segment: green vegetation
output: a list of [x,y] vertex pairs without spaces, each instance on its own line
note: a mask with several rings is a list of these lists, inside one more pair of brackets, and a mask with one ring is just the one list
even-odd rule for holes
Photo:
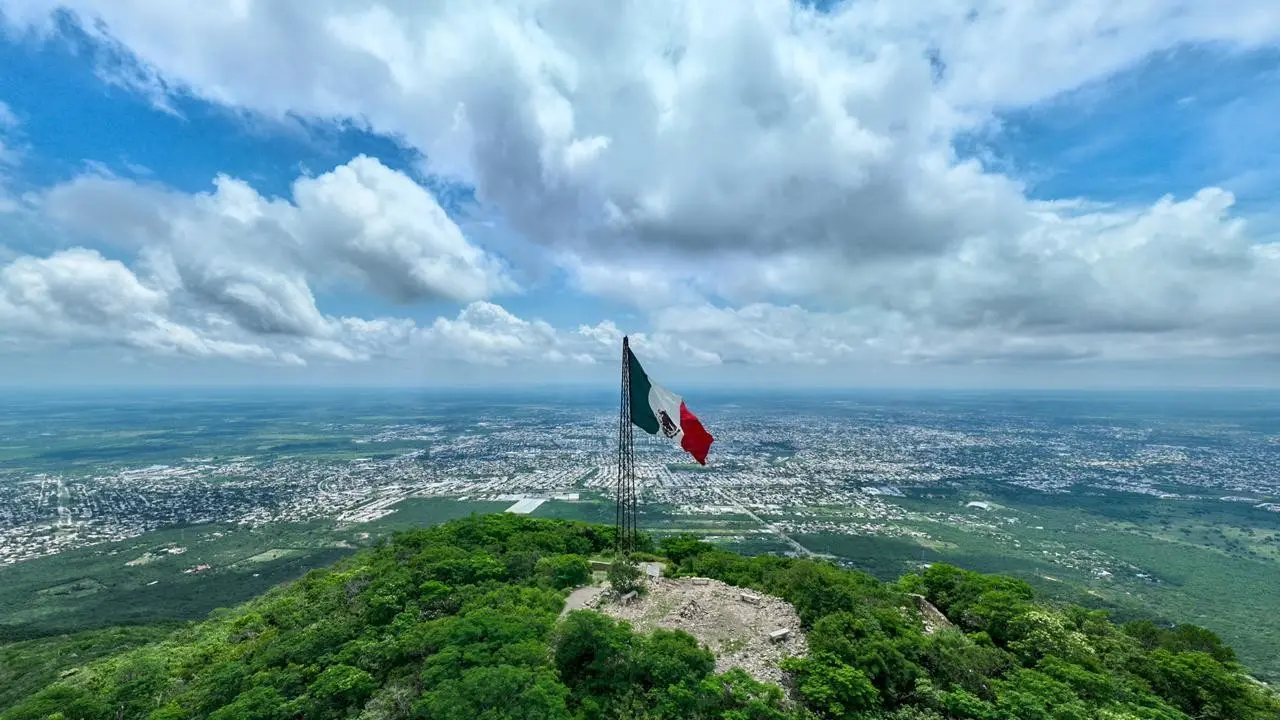
[[547,501],[534,510],[531,514],[540,518],[574,520],[588,522],[611,524],[615,521],[616,505],[612,499],[605,500],[588,494],[583,494],[583,499],[577,502],[554,500]]
[[93,594],[103,589],[104,585],[91,578],[83,578],[74,581],[38,590],[39,595],[50,598],[59,597],[81,597]]
[[[764,556],[749,559],[704,545],[700,549],[687,538],[667,540],[663,546],[678,562],[679,570],[765,591],[791,601],[809,630],[810,657],[786,661],[804,705],[819,718],[887,717],[1001,719],[1172,718],[1273,719],[1280,713],[1278,699],[1246,676],[1229,649],[1210,631],[1188,625],[1169,630],[1146,621],[1116,627],[1103,612],[1074,606],[1054,607],[1034,603],[1032,587],[1020,580],[965,571],[939,564],[888,585],[862,572],[843,571],[826,564]],[[957,625],[926,635],[909,593],[922,594]],[[891,716],[864,714],[889,711]]]
[[512,504],[508,502],[482,501],[469,500],[462,501],[451,498],[432,497],[430,498],[409,498],[393,506],[393,513],[368,523],[357,526],[360,530],[375,534],[413,529],[433,525],[453,519],[465,517],[473,513],[478,514],[501,512]]
[[537,559],[534,568],[541,584],[557,588],[571,588],[588,584],[592,578],[592,571],[590,563],[587,558],[573,554],[544,556]]
[[709,470],[706,466],[691,462],[680,462],[678,463],[667,463],[666,466],[669,471],[674,472],[706,472]]
[[[1242,662],[1261,678],[1280,683],[1280,628],[1274,598],[1280,596],[1280,559],[1275,555],[1280,516],[1245,504],[1187,498],[1168,500],[1118,492],[1078,493],[1067,496],[1012,491],[996,483],[971,482],[962,491],[942,487],[908,491],[908,497],[885,500],[908,512],[908,519],[891,522],[891,528],[924,532],[929,539],[815,532],[791,535],[813,552],[833,554],[883,580],[892,580],[927,563],[947,563],[982,572],[1016,576],[1055,600],[1110,610],[1117,619],[1149,618],[1202,624],[1219,634],[1237,650]],[[968,500],[986,500],[1001,508],[988,511],[963,507]],[[858,522],[855,507],[843,511],[850,522]],[[765,518],[772,521],[791,517],[781,513]],[[751,555],[755,547],[735,547]],[[1094,568],[1111,572],[1101,577]],[[839,523],[838,516],[822,518]]]
[[[575,611],[558,620],[567,591],[591,576],[587,559],[610,551],[613,528],[506,514],[477,516],[403,534],[242,605],[145,645],[88,662],[0,711],[0,720],[233,719],[329,718],[479,720],[520,719],[771,720],[1022,720],[1274,720],[1280,711],[1276,698],[1244,675],[1232,651],[1207,629],[1139,622],[1116,626],[1099,610],[1039,604],[1026,582],[936,565],[891,583],[821,562],[771,556],[743,557],[685,535],[666,538],[659,544],[671,570],[764,591],[792,602],[808,632],[810,655],[785,661],[792,690],[759,683],[741,671],[715,674],[713,655],[684,632],[662,630],[645,635],[593,611]],[[923,595],[946,615],[955,626],[926,633],[913,594]],[[65,674],[57,661],[41,672]]]
[[607,578],[614,595],[621,596],[634,591],[638,594],[643,594],[645,590],[644,574],[639,566],[628,558],[619,557],[612,562],[607,573]]
[[6,708],[56,680],[64,673],[71,674],[77,668],[102,658],[118,654],[162,639],[174,631],[178,625],[159,623],[145,626],[125,626],[87,631],[68,636],[54,636],[0,645],[0,708]]
[[[356,533],[336,534],[328,523],[280,523],[253,529],[232,525],[206,525],[148,533],[137,538],[69,551],[4,568],[0,589],[0,641],[32,639],[116,625],[133,625],[204,618],[214,608],[235,605],[304,574],[310,568],[327,565],[353,552]],[[189,573],[183,571],[206,563],[210,569]]]
[[45,718],[274,718],[526,718],[703,717],[782,718],[782,692],[739,673],[714,676],[714,658],[684,633],[660,632],[642,637],[594,612],[575,612],[557,624],[566,590],[590,574],[586,558],[613,547],[612,528],[507,515],[489,515],[402,535],[231,611],[222,611],[159,642],[95,662],[23,699],[1,716],[6,720]]
[[[396,512],[372,522],[344,528],[325,520],[305,523],[275,523],[253,528],[224,523],[154,531],[132,539],[82,548],[5,567],[0,585],[0,641],[30,639],[116,625],[200,619],[216,608],[232,606],[261,594],[280,583],[294,580],[313,568],[326,566],[392,532],[427,526],[476,513],[499,512],[511,504],[506,502],[458,501],[447,498],[411,498],[395,505]],[[206,563],[210,569],[188,574],[183,571]]]

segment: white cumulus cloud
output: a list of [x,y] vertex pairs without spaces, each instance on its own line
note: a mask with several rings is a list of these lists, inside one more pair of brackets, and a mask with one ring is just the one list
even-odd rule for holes
[[241,180],[219,175],[211,193],[186,194],[101,173],[86,174],[33,196],[31,212],[64,242],[86,242],[109,248],[125,260],[107,259],[99,251],[78,247],[43,257],[19,254],[4,269],[0,329],[10,350],[35,342],[106,343],[171,354],[304,364],[308,357],[352,362],[397,353],[410,345],[416,326],[412,319],[343,317],[326,314],[318,307],[314,287],[349,284],[402,303],[429,299],[470,301],[513,287],[498,259],[469,243],[427,190],[373,159],[362,156],[324,175],[297,179],[292,199],[266,198]]
[[168,299],[164,292],[145,286],[126,265],[90,250],[71,249],[43,258],[23,256],[0,268],[0,341],[7,345],[34,343],[58,344],[68,342],[115,345],[145,350],[196,357],[221,357],[245,360],[278,360],[276,354],[261,345],[209,338],[166,317]]
[[416,340],[428,355],[436,358],[502,366],[517,362],[539,362],[592,364],[597,360],[592,350],[600,351],[560,332],[544,321],[521,319],[500,306],[487,302],[476,302],[467,306],[454,319],[441,317],[417,336]]
[[[1153,54],[1199,42],[1249,49],[1280,40],[1280,15],[1270,0],[1134,0],[1125,3],[976,0],[949,4],[859,0],[822,14],[787,0],[571,2],[566,0],[446,0],[428,3],[336,1],[160,3],[137,0],[7,0],[6,21],[51,32],[50,12],[72,10],[88,33],[132,55],[121,79],[146,92],[183,93],[274,118],[353,119],[421,149],[431,170],[471,183],[481,204],[516,234],[549,248],[581,291],[629,303],[649,316],[638,337],[656,355],[692,363],[827,364],[865,357],[937,362],[1274,354],[1280,344],[1276,307],[1280,258],[1234,213],[1231,194],[1212,188],[1138,208],[1031,201],[1019,181],[956,153],[960,133],[993,129],[998,113],[1095,86]],[[588,362],[619,334],[611,323],[568,331],[513,315],[489,300],[514,286],[502,262],[467,240],[426,190],[371,158],[359,158],[320,177],[297,179],[289,199],[267,199],[239,180],[219,178],[215,191],[193,197],[107,178],[83,178],[47,193],[45,211],[82,232],[106,236],[141,253],[137,270],[165,294],[178,320],[209,312],[256,336],[296,338],[316,351],[359,358],[407,345],[474,362]],[[316,307],[316,288],[345,282],[400,302],[442,298],[465,304],[461,313],[418,329],[390,319],[374,327],[326,315]]]

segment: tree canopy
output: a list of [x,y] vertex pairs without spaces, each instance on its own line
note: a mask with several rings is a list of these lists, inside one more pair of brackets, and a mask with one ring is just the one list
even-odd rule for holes
[[[1204,628],[1137,622],[1117,627],[1102,612],[1040,604],[1024,582],[937,565],[889,584],[818,561],[767,556],[745,558],[685,536],[661,543],[671,573],[702,575],[779,596],[794,604],[808,632],[810,654],[784,662],[789,688],[759,683],[740,670],[716,674],[714,656],[687,633],[665,629],[639,635],[628,625],[588,609],[560,616],[568,589],[590,581],[588,557],[609,552],[615,539],[611,527],[493,514],[397,535],[378,546],[154,642],[89,661],[75,672],[17,700],[0,720],[232,719],[495,720],[501,719],[792,720],[841,719],[1108,720],[1275,719],[1280,708],[1270,691],[1249,679],[1222,641]],[[913,594],[924,595],[956,626],[926,634]]]

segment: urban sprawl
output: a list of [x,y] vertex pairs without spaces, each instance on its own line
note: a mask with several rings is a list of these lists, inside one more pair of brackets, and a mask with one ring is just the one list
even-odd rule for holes
[[[1280,506],[1264,500],[1280,488],[1247,457],[1140,444],[1134,453],[1115,450],[1134,441],[1120,429],[1084,443],[1078,437],[1055,446],[1014,429],[977,435],[922,426],[852,424],[839,418],[808,417],[799,422],[743,412],[717,422],[710,467],[698,467],[667,441],[637,433],[638,478],[642,504],[710,526],[720,518],[737,518],[725,536],[772,536],[796,553],[810,552],[794,536],[825,534],[904,536],[928,542],[927,522],[939,522],[989,535],[994,542],[1019,543],[1005,528],[1020,519],[981,499],[959,504],[950,512],[912,513],[897,501],[905,491],[947,486],[980,476],[1039,493],[1116,492],[1141,493],[1167,498],[1207,497],[1280,511]],[[364,457],[334,458],[246,453],[232,457],[194,457],[143,467],[110,465],[73,474],[11,472],[0,477],[0,566],[99,543],[130,538],[158,528],[213,523],[263,524],[328,519],[353,527],[396,512],[396,505],[413,497],[511,502],[510,512],[535,513],[544,502],[597,502],[610,500],[615,479],[613,417],[587,412],[577,419],[549,426],[495,416],[439,425],[393,425],[343,440]],[[1064,550],[1050,554],[1056,563],[1092,570],[1099,577],[1138,568],[1118,568],[1093,552]],[[422,446],[386,456],[384,446],[409,447]]]

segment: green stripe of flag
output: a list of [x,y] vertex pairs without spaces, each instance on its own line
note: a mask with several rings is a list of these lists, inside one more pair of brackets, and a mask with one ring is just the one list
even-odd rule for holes
[[629,376],[630,384],[630,409],[631,419],[634,424],[649,434],[656,435],[659,431],[660,425],[650,406],[649,399],[651,383],[635,355],[628,349]]

